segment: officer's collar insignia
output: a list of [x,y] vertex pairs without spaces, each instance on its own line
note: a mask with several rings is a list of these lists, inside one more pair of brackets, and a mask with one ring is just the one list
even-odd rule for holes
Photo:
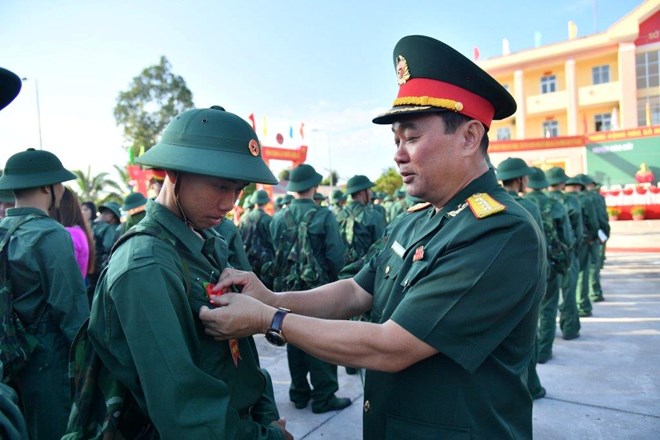
[[249,140],[248,148],[250,153],[254,156],[258,156],[260,152],[260,149],[258,141],[254,139]]
[[465,209],[468,205],[467,203],[463,203],[457,207],[458,208],[454,210],[447,213],[447,216],[452,217],[452,218],[459,214],[459,213]]
[[429,202],[420,202],[422,203],[418,203],[407,209],[407,212],[416,212],[431,206],[431,203]]
[[400,54],[397,58],[396,70],[398,82],[399,86],[405,84],[410,78],[410,74],[406,59]]
[[481,219],[505,210],[507,208],[489,195],[484,193],[477,193],[467,198],[467,203],[475,217]]
[[415,262],[423,259],[424,257],[424,247],[425,246],[421,245],[415,251],[412,262]]

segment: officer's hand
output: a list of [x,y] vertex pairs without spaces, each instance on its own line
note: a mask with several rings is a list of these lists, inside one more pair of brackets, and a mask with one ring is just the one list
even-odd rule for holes
[[246,337],[258,333],[265,333],[271,322],[276,309],[248,296],[242,294],[228,293],[220,296],[211,296],[211,301],[219,307],[212,309],[202,306],[199,313],[199,317],[205,328],[205,332],[217,340],[223,340]]
[[250,296],[268,304],[273,292],[266,288],[264,285],[253,272],[242,271],[231,268],[226,268],[221,274],[220,279],[217,284],[213,287],[213,291],[217,291],[220,295],[223,292],[230,292],[234,290],[234,287],[238,288],[241,293]]
[[270,424],[279,426],[284,436],[285,440],[293,440],[294,438],[292,434],[288,432],[285,428],[286,424],[286,419],[284,418],[279,418],[281,419],[271,422],[273,423]]

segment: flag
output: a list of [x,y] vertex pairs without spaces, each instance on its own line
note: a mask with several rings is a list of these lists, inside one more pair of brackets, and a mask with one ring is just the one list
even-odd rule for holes
[[251,122],[252,127],[256,132],[256,126],[254,113],[252,113],[249,115],[249,119]]
[[534,34],[534,47],[537,48],[541,46],[542,36],[541,32],[536,31]]
[[568,22],[568,40],[572,40],[577,38],[578,28],[576,24],[576,23],[571,20],[571,21]]
[[266,136],[267,136],[267,129],[266,116],[264,116],[263,119],[263,135]]
[[478,47],[474,47],[473,50],[473,58],[476,62],[478,60],[480,56],[480,52]]
[[301,122],[299,131],[301,138],[305,139],[304,138],[304,123]]
[[502,53],[504,56],[509,55],[510,55],[510,44],[508,39],[507,38],[503,38],[502,41]]

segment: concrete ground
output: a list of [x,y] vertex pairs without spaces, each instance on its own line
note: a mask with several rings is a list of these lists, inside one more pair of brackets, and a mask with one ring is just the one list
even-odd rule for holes
[[[552,360],[538,367],[538,373],[548,395],[535,402],[533,418],[535,439],[660,439],[660,220],[645,220],[640,222],[628,221],[613,222],[606,263],[601,275],[603,289],[606,301],[594,304],[593,317],[582,318],[581,338],[566,342],[559,337],[555,341]],[[311,406],[303,410],[296,410],[288,399],[289,375],[285,348],[276,348],[267,343],[262,336],[256,336],[262,364],[273,376],[276,398],[281,413],[287,420],[287,427],[296,439],[362,439],[362,387],[359,377],[347,375],[343,367],[339,368],[339,396],[352,398],[354,404],[343,410],[318,415],[312,413]]]

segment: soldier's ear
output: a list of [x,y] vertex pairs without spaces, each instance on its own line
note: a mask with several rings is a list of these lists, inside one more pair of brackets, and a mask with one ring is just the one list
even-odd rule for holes
[[170,170],[165,170],[167,178],[173,183],[177,183],[176,182],[179,176],[179,172],[178,171]]
[[475,151],[480,150],[481,139],[484,137],[485,129],[482,123],[478,121],[473,119],[465,123],[460,129],[463,135],[463,145],[465,149],[471,151]]

